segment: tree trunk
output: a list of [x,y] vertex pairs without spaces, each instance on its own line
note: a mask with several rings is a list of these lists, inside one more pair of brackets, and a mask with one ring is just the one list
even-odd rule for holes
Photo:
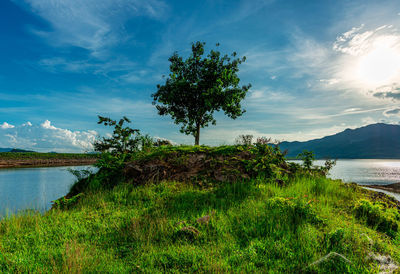
[[196,126],[195,141],[195,145],[199,145],[200,135],[200,124],[197,123]]

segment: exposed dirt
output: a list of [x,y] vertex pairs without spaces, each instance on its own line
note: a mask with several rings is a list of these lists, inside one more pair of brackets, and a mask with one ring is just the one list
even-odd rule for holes
[[[126,178],[136,184],[142,184],[151,181],[173,180],[178,181],[184,181],[195,180],[199,182],[206,181],[213,181],[222,182],[254,178],[257,174],[246,167],[246,162],[253,159],[256,156],[248,151],[242,151],[236,154],[224,155],[212,155],[202,152],[198,152],[179,155],[172,153],[165,157],[138,161],[131,162],[127,163],[124,172]],[[285,171],[288,169],[287,163],[282,162],[280,168]]]
[[0,160],[0,168],[9,168],[32,167],[43,167],[64,166],[68,166],[89,165],[93,164],[98,160],[94,158],[90,159],[91,158],[87,159],[11,159],[3,160],[5,159]]

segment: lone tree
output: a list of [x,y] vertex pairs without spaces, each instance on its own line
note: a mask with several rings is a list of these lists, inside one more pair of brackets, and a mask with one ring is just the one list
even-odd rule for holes
[[185,60],[176,52],[169,58],[170,64],[170,73],[164,85],[157,85],[157,92],[152,94],[153,100],[153,104],[157,108],[159,115],[169,115],[174,119],[176,124],[182,124],[180,131],[188,135],[193,135],[195,138],[195,145],[199,145],[200,135],[200,128],[206,127],[211,123],[215,125],[216,121],[213,115],[215,111],[222,111],[230,118],[235,119],[240,116],[246,111],[242,109],[240,102],[245,97],[251,85],[239,87],[238,65],[245,61],[246,57],[236,58],[236,52],[232,52],[231,57],[227,55],[222,56],[219,51],[211,50],[207,57],[203,57],[205,42],[197,42],[192,44],[192,51],[189,57]]

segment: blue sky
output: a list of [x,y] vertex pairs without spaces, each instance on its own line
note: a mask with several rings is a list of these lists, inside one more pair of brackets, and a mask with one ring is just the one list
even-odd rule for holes
[[306,140],[377,122],[400,123],[400,3],[396,0],[388,1],[344,0],[330,1],[307,0],[199,1],[123,0],[1,0],[0,8],[0,147],[15,147],[33,149],[39,151],[82,151],[91,149],[91,144],[98,134],[104,135],[106,130],[97,124],[97,114],[117,119],[125,114],[133,120],[132,126],[150,135],[169,139],[177,143],[193,143],[193,137],[183,135],[169,117],[159,117],[151,103],[150,95],[156,91],[156,84],[163,84],[162,75],[168,75],[168,57],[175,51],[184,56],[188,55],[193,41],[205,41],[209,50],[218,42],[222,53],[237,52],[239,56],[246,56],[247,60],[240,68],[241,83],[253,85],[243,104],[247,112],[235,121],[217,113],[217,125],[202,130],[200,142],[211,145],[230,143],[240,134],[271,137],[281,140]]

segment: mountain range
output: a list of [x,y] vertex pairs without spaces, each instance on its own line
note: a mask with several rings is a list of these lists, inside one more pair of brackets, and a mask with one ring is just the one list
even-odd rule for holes
[[287,157],[295,157],[304,150],[314,151],[316,158],[347,159],[377,159],[381,158],[390,159],[400,159],[400,125],[378,123],[354,129],[347,129],[339,133],[321,138],[302,142],[281,142],[280,149],[288,151]]
[[0,152],[33,152],[35,151],[21,149],[13,148],[0,148]]

